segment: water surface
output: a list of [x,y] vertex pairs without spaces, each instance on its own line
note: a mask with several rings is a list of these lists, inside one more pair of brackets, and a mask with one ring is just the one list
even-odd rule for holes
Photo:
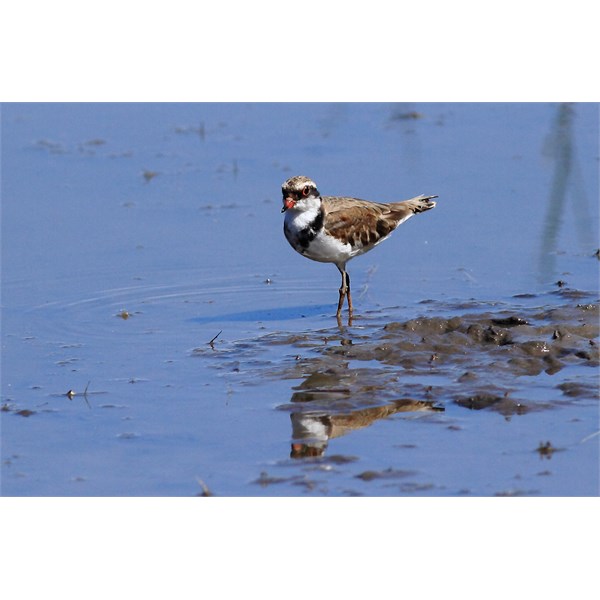
[[[590,104],[4,104],[2,108],[2,494],[8,496],[186,496],[209,494],[230,496],[461,495],[597,495],[599,490],[598,351],[598,105]],[[374,251],[349,263],[357,318],[338,326],[335,317],[339,276],[335,267],[308,261],[291,250],[282,234],[280,185],[295,173],[311,176],[322,192],[391,202],[423,193],[439,195],[437,209],[410,220]]]

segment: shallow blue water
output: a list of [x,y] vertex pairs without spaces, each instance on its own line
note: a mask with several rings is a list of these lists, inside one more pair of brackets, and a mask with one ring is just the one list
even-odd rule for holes
[[[357,312],[361,315],[349,335],[360,335],[365,324],[405,320],[419,315],[464,314],[478,307],[556,306],[565,299],[552,295],[558,279],[598,300],[598,106],[547,104],[6,104],[2,106],[2,404],[2,495],[192,495],[202,490],[198,479],[219,495],[449,495],[511,493],[543,495],[596,495],[598,490],[598,405],[593,399],[507,419],[493,411],[467,411],[448,402],[444,413],[398,413],[329,441],[324,460],[291,460],[292,424],[286,406],[300,381],[272,375],[293,365],[298,354],[311,359],[319,348],[300,348],[268,337],[336,331],[334,313],[340,277],[333,266],[311,262],[293,252],[282,235],[280,185],[290,175],[302,173],[314,178],[321,192],[384,201],[400,200],[422,193],[439,195],[437,208],[406,223],[382,246],[349,264]],[[560,375],[531,378],[532,401],[559,400],[554,385],[563,380],[597,381],[598,369],[567,367]],[[548,439],[563,450],[545,460],[534,448]],[[388,476],[366,481],[358,474],[389,469]],[[214,357],[207,344],[216,334]]]

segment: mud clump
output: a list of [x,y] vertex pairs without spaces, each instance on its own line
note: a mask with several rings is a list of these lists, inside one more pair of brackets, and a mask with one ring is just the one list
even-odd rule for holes
[[464,397],[459,397],[454,400],[456,405],[472,410],[477,410],[490,409],[500,413],[506,417],[525,414],[531,410],[523,403],[519,401],[511,399],[507,395],[501,396],[490,393],[481,392],[470,396]]
[[506,327],[512,327],[520,325],[527,325],[528,323],[526,320],[519,317],[513,316],[502,318],[497,318],[491,319],[493,325],[501,326]]
[[502,398],[492,394],[483,393],[463,398],[459,398],[455,400],[456,404],[472,410],[479,410],[493,406],[502,401]]
[[404,323],[394,322],[385,325],[383,329],[386,331],[395,331],[400,330],[418,333],[422,335],[441,334],[453,331],[460,328],[462,320],[458,317],[454,317],[447,319],[434,317],[430,318],[422,317],[410,320]]
[[527,355],[535,357],[543,357],[549,355],[551,351],[551,347],[544,341],[533,340],[524,342],[519,345],[520,350]]
[[596,386],[589,384],[578,382],[566,382],[556,386],[565,396],[574,398],[594,396],[598,391]]
[[368,470],[356,475],[356,478],[369,482],[378,479],[395,479],[413,476],[417,473],[413,471],[388,468],[383,470],[378,471]]
[[513,342],[511,335],[507,330],[491,326],[493,325],[486,326],[479,323],[468,326],[466,333],[476,342],[482,344],[490,344],[500,346],[512,344]]
[[[598,366],[598,345],[592,340],[598,336],[598,325],[594,319],[581,319],[582,307],[578,306],[551,309],[540,313],[499,315],[486,313],[451,317],[419,317],[403,322],[389,322],[378,332],[373,332],[369,338],[349,346],[329,347],[328,352],[348,359],[377,361],[402,368],[410,372],[463,366],[474,378],[485,368],[498,372],[504,371],[517,376],[534,376],[543,372],[553,374],[574,363]],[[594,308],[585,308],[591,314],[598,312]]]

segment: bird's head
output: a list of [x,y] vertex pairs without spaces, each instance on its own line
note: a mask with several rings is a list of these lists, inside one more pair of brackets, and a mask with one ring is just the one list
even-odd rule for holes
[[320,195],[315,183],[306,176],[299,175],[291,178],[284,182],[282,186],[283,202],[282,213],[289,209],[303,210],[307,210],[311,204],[309,200],[319,199]]

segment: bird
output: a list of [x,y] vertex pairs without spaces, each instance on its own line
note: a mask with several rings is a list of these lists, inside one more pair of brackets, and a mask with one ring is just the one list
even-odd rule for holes
[[335,264],[342,277],[336,316],[340,321],[345,298],[347,301],[349,318],[354,314],[350,289],[350,278],[346,268],[348,261],[369,251],[386,239],[401,224],[414,215],[435,208],[437,195],[422,195],[403,201],[387,203],[368,201],[352,197],[330,196],[321,196],[316,183],[307,176],[297,175],[286,180],[282,186],[284,222],[284,234],[292,248],[302,255],[315,261]]

